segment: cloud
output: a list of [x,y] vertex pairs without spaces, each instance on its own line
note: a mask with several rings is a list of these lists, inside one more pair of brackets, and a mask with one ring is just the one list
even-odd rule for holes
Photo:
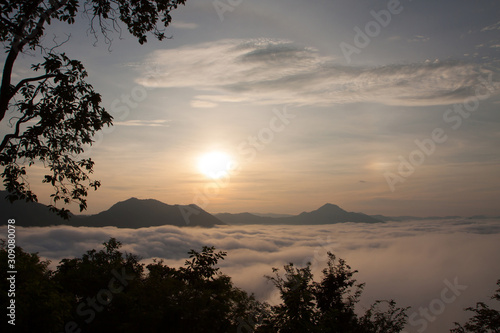
[[[349,223],[332,225],[306,226],[222,226],[210,229],[165,226],[139,229],[95,228],[62,226],[46,228],[25,228],[18,226],[16,230],[18,244],[27,251],[38,252],[43,257],[53,260],[52,267],[62,258],[80,256],[87,250],[101,247],[101,243],[113,236],[124,243],[123,251],[139,254],[145,263],[151,262],[153,258],[165,258],[167,265],[182,266],[190,249],[200,250],[206,244],[228,252],[228,256],[221,264],[221,271],[231,276],[236,285],[256,294],[259,299],[275,302],[278,298],[276,291],[263,276],[272,274],[272,267],[282,268],[284,264],[291,262],[301,266],[311,261],[316,280],[321,276],[321,271],[326,265],[327,251],[331,251],[359,272],[356,276],[359,282],[367,282],[360,306],[367,307],[376,299],[395,299],[400,306],[412,306],[409,315],[421,307],[427,307],[441,296],[441,291],[446,287],[445,280],[452,281],[456,278],[461,285],[466,285],[467,289],[440,313],[433,322],[429,322],[427,332],[444,332],[452,327],[454,321],[462,321],[465,315],[462,308],[474,305],[476,301],[486,301],[494,292],[496,279],[500,278],[500,245],[498,238],[500,227],[500,220],[481,220],[457,219],[370,224]],[[415,332],[422,327],[409,325],[406,332]],[[2,235],[6,235],[6,228],[1,227]]]
[[218,106],[218,104],[207,100],[192,100],[190,103],[191,106],[195,108],[213,108],[217,106]]
[[481,29],[481,32],[489,31],[500,30],[500,21],[497,22],[491,25],[485,27]]
[[398,41],[402,39],[402,37],[398,35],[394,35],[396,36],[391,36],[386,39],[389,41]]
[[415,37],[411,39],[408,39],[408,42],[426,42],[430,40],[430,37],[426,37],[421,35],[415,35],[417,36],[413,36]]
[[191,30],[195,29],[199,27],[199,25],[195,23],[191,23],[182,21],[174,21],[169,25],[175,28],[182,29],[187,29]]
[[316,49],[302,46],[286,40],[260,38],[247,40],[237,39],[228,39],[186,46],[170,50],[157,50],[150,55],[148,61],[156,63],[166,72],[158,74],[153,82],[145,77],[138,77],[137,82],[146,86],[173,88],[191,88],[205,93],[197,95],[192,103],[196,107],[214,107],[214,104],[244,101],[248,103],[265,104],[285,104],[327,106],[338,104],[362,102],[372,102],[390,105],[416,106],[421,105],[443,105],[462,102],[465,98],[470,97],[481,84],[480,77],[490,73],[475,64],[447,61],[432,63],[399,64],[376,67],[360,67],[339,65],[334,58],[321,55]]
[[170,120],[159,119],[157,120],[131,120],[119,122],[115,122],[113,123],[114,125],[123,126],[130,126],[151,127],[159,127],[168,126],[168,124],[167,124]]

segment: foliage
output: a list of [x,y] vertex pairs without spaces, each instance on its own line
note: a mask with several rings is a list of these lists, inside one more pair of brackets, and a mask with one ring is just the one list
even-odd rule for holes
[[[49,262],[40,260],[39,256],[35,253],[25,253],[21,248],[15,247],[15,263],[17,274],[15,274],[15,287],[16,323],[15,328],[7,323],[8,316],[2,319],[0,332],[18,332],[27,333],[35,331],[42,332],[50,332],[55,331],[64,325],[69,316],[71,305],[71,300],[65,291],[53,278],[53,272],[48,268]],[[0,304],[2,309],[6,309],[10,298],[8,292],[10,289],[10,284],[7,279],[10,275],[6,266],[8,254],[6,245],[3,241],[0,248],[0,286],[1,290],[0,295]],[[23,320],[19,318],[29,318],[29,320]]]
[[[468,311],[473,312],[474,316],[467,321],[463,326],[458,323],[455,323],[455,328],[450,331],[453,333],[467,333],[471,332],[476,333],[500,333],[500,311],[490,308],[486,303],[482,302],[478,302],[475,307],[469,307],[464,310]],[[498,288],[495,293],[491,298],[492,300],[500,301],[500,280],[498,280],[497,283]]]
[[[16,332],[56,332],[64,331],[66,326],[85,332],[137,332],[141,331],[154,332],[164,332],[167,327],[169,332],[235,332],[239,324],[239,318],[249,318],[260,305],[254,298],[238,288],[234,287],[229,277],[220,273],[216,265],[225,256],[225,252],[215,252],[214,247],[204,247],[201,252],[192,250],[184,267],[170,268],[161,261],[156,261],[144,267],[137,256],[120,252],[121,243],[111,238],[100,251],[92,250],[88,251],[79,258],[63,259],[54,272],[48,269],[49,262],[41,262],[37,254],[29,254],[16,247],[16,264],[19,293],[16,297],[17,311]],[[0,250],[1,274],[6,275],[7,251],[5,245]],[[7,295],[4,291],[0,304],[6,307],[8,300]],[[2,291],[8,290],[6,276],[2,276]],[[2,331],[8,331],[9,327],[6,322],[2,321]],[[145,275],[145,267],[149,273]]]
[[[86,209],[87,189],[97,189],[101,182],[91,180],[89,176],[93,171],[94,162],[90,159],[78,159],[85,144],[92,144],[94,134],[105,126],[112,126],[112,118],[101,105],[101,97],[86,80],[87,74],[81,61],[71,59],[65,54],[57,51],[65,42],[49,48],[44,42],[47,28],[52,22],[57,21],[74,24],[80,12],[89,19],[89,30],[96,40],[102,35],[107,44],[111,44],[113,31],[121,33],[120,24],[125,24],[127,30],[143,45],[146,41],[149,33],[159,40],[166,38],[162,26],[166,28],[171,21],[170,11],[185,3],[185,0],[142,0],[138,1],[118,0],[12,0],[0,2],[0,39],[7,54],[2,72],[0,92],[0,121],[6,121],[13,130],[0,141],[0,166],[4,168],[0,175],[9,194],[8,199],[12,202],[16,200],[37,201],[37,195],[31,191],[26,168],[38,162],[51,171],[44,177],[43,182],[51,185],[55,190],[51,196],[54,204],[48,207],[66,219],[70,217],[69,211],[55,206],[59,200],[65,203],[76,202],[81,211]],[[43,56],[44,61],[32,65],[33,75],[13,83],[13,69],[19,54],[29,51],[39,50]]]
[[[394,301],[377,301],[362,315],[355,309],[365,284],[359,284],[353,277],[355,273],[346,262],[330,254],[320,282],[314,282],[310,264],[300,268],[290,264],[284,266],[284,274],[274,267],[274,275],[267,277],[280,292],[282,303],[274,306],[256,300],[254,296],[234,286],[230,277],[221,273],[217,265],[226,256],[226,252],[216,252],[214,247],[203,247],[201,252],[191,250],[184,266],[179,268],[168,267],[161,259],[146,265],[139,262],[139,257],[119,251],[123,244],[111,237],[99,251],[90,249],[79,258],[62,259],[55,270],[49,269],[50,262],[41,260],[37,253],[28,253],[16,246],[16,321],[15,332],[57,332],[65,331],[84,332],[253,332],[293,332],[396,333],[402,331],[407,321],[406,308],[398,308]],[[500,326],[500,312],[479,301],[476,306],[465,309],[475,314],[463,326],[457,323],[451,333],[498,333]],[[2,242],[0,246],[0,306],[5,309],[8,305],[9,276],[6,265],[8,254],[6,243]],[[13,327],[4,320],[1,324],[1,332],[14,332]],[[500,280],[496,283],[499,287],[491,298],[500,302]]]
[[[212,247],[203,247],[201,252],[191,250],[184,266],[179,268],[169,267],[160,259],[146,265],[140,262],[137,256],[120,252],[121,243],[111,237],[100,250],[89,250],[80,257],[61,260],[54,272],[48,268],[49,262],[41,261],[37,254],[29,254],[16,247],[18,282],[16,332],[59,332],[63,331],[82,332],[249,332],[400,332],[406,321],[405,309],[396,308],[394,301],[375,303],[361,318],[355,315],[354,306],[358,301],[363,285],[357,283],[352,277],[355,272],[342,259],[335,263],[335,257],[331,254],[321,282],[314,282],[309,265],[303,268],[297,268],[292,264],[286,265],[284,277],[274,268],[275,276],[269,278],[281,293],[283,303],[272,307],[233,285],[231,278],[221,273],[217,265],[227,254]],[[7,250],[5,244],[0,249],[0,259],[3,266],[7,261]],[[1,305],[6,306],[8,299],[5,291],[1,296]],[[7,290],[6,277],[2,276],[2,290]],[[9,328],[4,320],[2,331],[8,332]],[[2,274],[6,275],[7,267],[0,267]],[[388,305],[384,311],[379,308],[382,304]]]
[[[407,308],[397,308],[394,301],[377,301],[362,317],[358,317],[355,311],[355,306],[359,301],[364,284],[357,284],[353,276],[358,271],[352,271],[343,259],[336,260],[336,256],[328,252],[329,258],[321,282],[314,282],[309,263],[305,268],[296,268],[292,263],[284,267],[285,273],[283,277],[279,275],[279,270],[273,269],[275,275],[267,278],[279,289],[283,303],[272,308],[272,313],[257,330],[257,332],[347,332],[358,333],[399,332],[404,328],[407,318],[406,312]],[[378,306],[383,303],[388,304],[388,308],[383,312]]]

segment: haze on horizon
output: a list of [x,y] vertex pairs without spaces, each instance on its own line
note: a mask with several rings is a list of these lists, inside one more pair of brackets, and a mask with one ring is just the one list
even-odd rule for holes
[[[208,212],[247,212],[295,214],[316,209],[326,203],[336,204],[348,211],[387,215],[442,216],[500,215],[499,128],[500,3],[496,1],[366,1],[350,2],[321,0],[313,4],[304,0],[242,1],[225,11],[216,8],[211,1],[191,0],[173,13],[172,26],[166,30],[174,38],[160,43],[153,41],[141,46],[124,32],[122,41],[115,37],[109,53],[103,42],[94,48],[82,21],[69,29],[56,26],[48,33],[72,33],[65,47],[69,56],[81,58],[89,73],[89,80],[102,95],[104,105],[113,116],[115,125],[99,134],[94,145],[85,153],[96,162],[94,178],[102,180],[102,187],[88,196],[88,214],[95,214],[131,197],[151,198],[170,204],[197,204]],[[32,187],[43,203],[47,203],[50,189],[33,179]],[[15,70],[20,74],[33,59],[26,55]],[[200,166],[201,157],[214,152],[218,159]]]

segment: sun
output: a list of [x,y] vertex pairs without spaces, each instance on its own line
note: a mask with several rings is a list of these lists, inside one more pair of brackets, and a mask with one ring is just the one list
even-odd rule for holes
[[223,152],[219,151],[212,151],[201,156],[198,161],[198,167],[200,172],[209,178],[216,179],[226,176],[229,172],[231,165],[232,161],[231,157],[227,154]]

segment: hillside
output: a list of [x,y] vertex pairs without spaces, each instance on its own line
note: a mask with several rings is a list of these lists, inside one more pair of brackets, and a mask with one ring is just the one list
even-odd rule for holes
[[156,200],[150,199],[144,200],[133,198],[117,203],[107,210],[94,215],[84,216],[73,215],[70,220],[65,220],[61,218],[54,213],[50,212],[45,205],[38,203],[29,203],[18,201],[11,203],[3,199],[6,195],[6,191],[0,191],[0,225],[5,224],[8,219],[15,218],[18,226],[41,226],[64,225],[98,227],[107,226],[113,226],[121,228],[136,228],[166,225],[211,227],[225,223],[202,209],[194,205],[182,206],[184,205],[169,205]]
[[298,215],[286,217],[280,217],[256,216],[258,215],[248,213],[232,214],[227,213],[215,214],[215,216],[224,222],[231,225],[259,224],[268,225],[276,224],[293,225],[311,225],[330,224],[348,222],[371,223],[378,223],[383,221],[361,213],[348,212],[336,205],[330,204],[326,204],[316,210],[309,212],[304,212]]
[[184,206],[180,205],[169,205],[156,200],[150,199],[143,200],[135,198],[131,198],[125,201],[117,203],[107,210],[98,214],[85,217],[79,217],[78,219],[82,225],[98,227],[105,226],[116,226],[122,228],[136,228],[166,225],[212,227],[216,225],[226,224],[217,218],[195,205]]

